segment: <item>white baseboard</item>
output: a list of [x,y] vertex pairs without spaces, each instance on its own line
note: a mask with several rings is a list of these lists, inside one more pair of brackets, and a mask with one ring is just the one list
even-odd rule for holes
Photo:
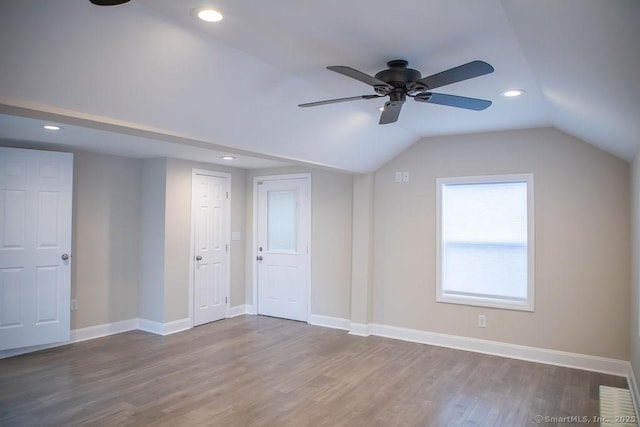
[[191,320],[189,318],[185,318],[163,324],[163,335],[167,335],[187,330],[192,328],[191,324]]
[[72,343],[72,340],[67,342],[60,342],[56,343],[33,346],[27,347],[23,347],[15,349],[4,350],[0,351],[0,359],[3,359],[11,357],[29,353],[47,349],[56,347]]
[[345,330],[354,335],[363,336],[374,335],[407,341],[444,347],[529,361],[610,374],[629,378],[629,361],[601,357],[519,345],[424,331],[399,327],[376,324],[363,324],[349,321],[348,319],[312,314],[309,319],[309,323],[313,325]]
[[162,323],[145,319],[138,319],[138,329],[147,332],[165,336],[171,334],[183,331],[191,328],[190,318],[186,318],[166,323]]
[[130,319],[111,323],[76,329],[70,332],[70,340],[68,341],[42,345],[26,347],[15,349],[0,351],[0,359],[47,349],[69,344],[116,334],[133,330],[141,330],[159,335],[167,335],[183,331],[191,328],[190,319],[186,318],[166,323],[162,323],[143,319]]
[[[493,355],[591,371],[626,377],[637,409],[640,403],[640,396],[633,369],[628,361],[532,347],[451,335],[377,324],[363,324],[351,322],[347,319],[311,314],[309,320],[309,324],[349,331],[350,334],[363,336],[374,335],[401,340]],[[10,350],[0,351],[0,359],[82,341],[138,329],[159,335],[167,335],[191,328],[190,318],[164,323],[142,319],[132,319],[73,330],[70,341]],[[255,314],[251,312],[255,306],[243,305],[234,307],[230,310],[230,317],[246,314]]]
[[[310,314],[308,321],[309,324],[316,326],[328,327],[329,328],[345,330],[349,331],[352,324],[348,319],[334,317],[315,314]],[[255,305],[242,305],[238,306],[232,307],[229,313],[229,318],[247,314],[249,315],[253,315],[257,314]]]
[[361,323],[351,322],[350,321],[349,334],[354,335],[361,336],[365,337],[370,335],[371,333],[370,329],[370,325]]
[[72,330],[70,332],[70,341],[26,347],[15,349],[0,351],[0,359],[6,358],[47,349],[69,344],[129,331],[138,329],[138,318],[89,327]]
[[319,326],[327,327],[336,329],[349,330],[350,325],[350,321],[347,319],[333,317],[321,315],[314,314],[310,314],[308,321],[308,323],[312,325]]
[[159,335],[163,335],[164,326],[162,323],[145,319],[140,318],[138,321],[138,329],[147,332]]
[[250,313],[249,312],[249,307],[252,307],[245,304],[246,305],[242,305],[231,307],[229,311],[228,318],[231,318],[246,314],[252,314]]
[[579,369],[626,377],[629,373],[629,362],[621,360],[546,349],[464,337],[377,324],[371,324],[371,334],[379,336],[426,344],[511,358]]
[[115,322],[111,323],[73,330],[71,332],[71,338],[70,342],[77,342],[106,336],[129,331],[138,329],[138,319],[130,319],[128,320]]

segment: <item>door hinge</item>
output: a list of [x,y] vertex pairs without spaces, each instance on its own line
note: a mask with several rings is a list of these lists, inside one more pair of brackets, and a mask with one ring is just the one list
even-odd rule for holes
[[229,192],[226,192],[226,199],[229,199]]
[[225,244],[225,251],[228,252],[228,244]]
[[225,296],[225,304],[229,303],[228,302],[228,298],[229,297]]
[[257,185],[263,185],[263,181],[258,181]]

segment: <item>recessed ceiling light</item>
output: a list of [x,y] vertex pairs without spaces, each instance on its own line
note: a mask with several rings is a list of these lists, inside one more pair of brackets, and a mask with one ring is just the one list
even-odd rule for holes
[[202,9],[198,10],[196,14],[198,18],[206,22],[218,22],[222,20],[223,19],[223,15],[219,12],[213,9],[207,8],[206,9]]
[[234,160],[235,158],[234,156],[224,155],[226,156],[221,156],[221,159],[226,160]]
[[502,92],[502,96],[509,97],[516,97],[521,95],[525,93],[525,91],[520,89],[512,89]]
[[61,127],[54,125],[43,125],[42,127],[47,130],[52,130],[54,131],[61,130]]
[[379,111],[384,111],[384,106],[380,107],[379,106]]

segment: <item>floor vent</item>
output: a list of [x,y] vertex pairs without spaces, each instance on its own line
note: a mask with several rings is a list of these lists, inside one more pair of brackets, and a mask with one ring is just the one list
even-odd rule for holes
[[638,426],[637,419],[630,391],[631,390],[620,388],[611,387],[599,385],[600,405],[600,422],[602,426],[614,425],[619,427],[626,426]]

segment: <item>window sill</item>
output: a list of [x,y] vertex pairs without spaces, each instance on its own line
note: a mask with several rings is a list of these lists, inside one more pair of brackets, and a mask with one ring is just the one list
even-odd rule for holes
[[534,306],[533,301],[515,301],[486,297],[449,294],[439,295],[436,298],[436,302],[443,303],[494,308],[500,309],[520,311],[534,312]]

